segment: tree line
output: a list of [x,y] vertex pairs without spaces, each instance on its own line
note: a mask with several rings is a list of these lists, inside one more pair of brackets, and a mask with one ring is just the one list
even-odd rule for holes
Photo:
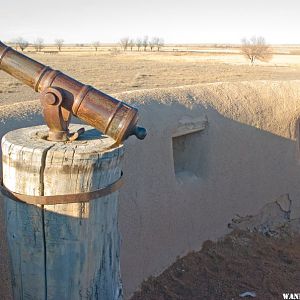
[[[265,38],[260,36],[258,37],[254,36],[249,39],[243,38],[240,49],[241,53],[245,58],[249,60],[252,65],[258,60],[266,62],[271,60],[273,55],[272,49],[266,42]],[[157,37],[152,37],[150,40],[147,35],[142,38],[138,38],[134,39],[127,37],[120,39],[119,44],[121,48],[125,51],[129,50],[133,51],[134,47],[138,51],[147,51],[148,48],[151,51],[157,50],[158,52],[164,45],[164,39]],[[34,47],[37,52],[41,52],[45,45],[43,38],[37,38],[31,45],[28,41],[21,37],[14,39],[13,43],[16,49],[20,49],[22,52],[30,45]],[[59,52],[61,51],[64,44],[64,39],[57,39],[53,42]],[[89,44],[97,51],[101,44],[98,40]],[[78,46],[85,46],[85,44],[78,44]]]
[[[45,46],[44,40],[41,38],[37,38],[34,42],[30,44],[27,40],[21,37],[14,39],[12,42],[17,50],[19,48],[22,52],[30,45],[34,47],[37,52],[40,52]],[[58,51],[61,51],[62,47],[63,47],[64,41],[63,39],[57,39],[54,41],[54,45],[57,47]]]
[[[152,37],[150,40],[147,35],[143,38],[132,39],[128,37],[122,38],[119,43],[123,50],[125,51],[129,49],[132,51],[136,47],[137,51],[150,49],[151,52],[155,50],[160,51],[164,44],[164,39],[157,37]],[[41,52],[45,48],[45,44],[43,38],[37,38],[33,43],[29,43],[25,38],[19,37],[12,41],[16,49],[20,49],[22,52],[29,46],[33,46],[37,52]],[[59,51],[61,51],[64,44],[64,39],[55,39],[54,44]],[[97,52],[101,45],[100,41],[95,41],[90,44]],[[84,47],[86,44],[77,44]]]
[[138,52],[142,49],[146,52],[149,48],[151,52],[152,51],[156,49],[158,52],[164,45],[164,41],[162,38],[158,37],[152,37],[150,40],[148,36],[144,36],[144,38],[138,38],[134,39],[127,37],[122,38],[119,43],[123,50],[125,51],[129,49],[130,49],[132,52],[135,46]]

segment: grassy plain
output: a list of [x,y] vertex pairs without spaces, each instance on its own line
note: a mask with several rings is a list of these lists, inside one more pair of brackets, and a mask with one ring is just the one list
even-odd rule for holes
[[[64,47],[61,53],[51,53],[57,50],[53,47],[44,48],[41,53],[35,53],[33,48],[26,48],[25,54],[52,67],[60,70],[83,82],[94,86],[107,93],[116,93],[126,91],[180,86],[214,82],[254,80],[291,80],[300,78],[300,46],[280,46],[274,47],[274,55],[272,61],[265,63],[257,62],[254,66],[250,66],[248,61],[239,53],[239,49],[235,47],[189,46],[181,46],[171,45],[158,52],[142,51],[122,51],[119,46],[111,46],[99,47],[98,51],[90,47]],[[38,95],[29,88],[3,72],[0,72],[0,105],[37,99]]]

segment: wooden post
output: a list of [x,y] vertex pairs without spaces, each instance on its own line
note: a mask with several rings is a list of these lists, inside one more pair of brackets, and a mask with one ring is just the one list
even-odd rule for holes
[[[55,300],[94,299],[110,300],[115,299],[122,299],[119,262],[120,241],[118,229],[118,191],[104,197],[92,200],[88,202],[50,205],[32,205],[16,201],[4,194],[4,202],[8,244],[10,253],[12,270],[12,282],[14,299],[51,299]],[[93,191],[109,185],[119,179],[121,175],[120,163],[123,155],[123,147],[112,148],[114,140],[106,136],[101,136],[96,130],[89,126],[84,126],[86,131],[79,140],[67,143],[47,141],[45,138],[47,130],[47,126],[39,126],[11,131],[2,138],[3,164],[3,183],[10,191],[22,194],[37,196],[72,194]],[[70,131],[78,129],[79,125],[70,125]]]

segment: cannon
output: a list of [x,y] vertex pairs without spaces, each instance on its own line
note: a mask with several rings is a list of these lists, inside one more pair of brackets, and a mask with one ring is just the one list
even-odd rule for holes
[[88,85],[82,83],[61,72],[34,60],[15,50],[0,41],[0,69],[6,72],[41,94],[40,97],[45,121],[50,130],[47,139],[53,141],[72,141],[78,137],[81,131],[71,134],[68,128],[72,114],[73,115],[105,134],[113,138],[118,145],[130,136],[134,135],[139,139],[144,139],[146,135],[146,129],[137,126],[138,117],[138,113],[137,109],[102,92]]

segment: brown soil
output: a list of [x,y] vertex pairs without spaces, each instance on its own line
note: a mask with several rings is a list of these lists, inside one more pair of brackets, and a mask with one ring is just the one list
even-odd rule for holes
[[193,252],[184,257],[179,259],[159,276],[150,278],[142,284],[141,290],[134,294],[131,300],[162,300],[229,299],[242,299],[239,295],[247,291],[256,293],[255,299],[283,299],[282,293],[300,293],[300,235],[291,237],[271,238],[258,233],[251,233],[247,231],[235,230],[219,242],[206,241],[203,245],[202,250],[198,252]]
[[[228,81],[232,82],[258,80],[290,80],[299,79],[300,73],[300,58],[296,55],[277,55],[269,64],[262,64],[258,62],[253,68],[242,55],[236,54],[223,55],[212,53],[197,53],[157,52],[119,52],[113,53],[98,50],[98,52],[63,52],[56,55],[44,53],[24,53],[34,59],[52,67],[58,69],[83,82],[99,89],[106,93],[116,93],[143,89],[166,88],[203,83],[207,83]],[[30,88],[25,86],[20,82],[1,71],[0,76],[0,106],[18,102],[34,100],[40,97]]]

